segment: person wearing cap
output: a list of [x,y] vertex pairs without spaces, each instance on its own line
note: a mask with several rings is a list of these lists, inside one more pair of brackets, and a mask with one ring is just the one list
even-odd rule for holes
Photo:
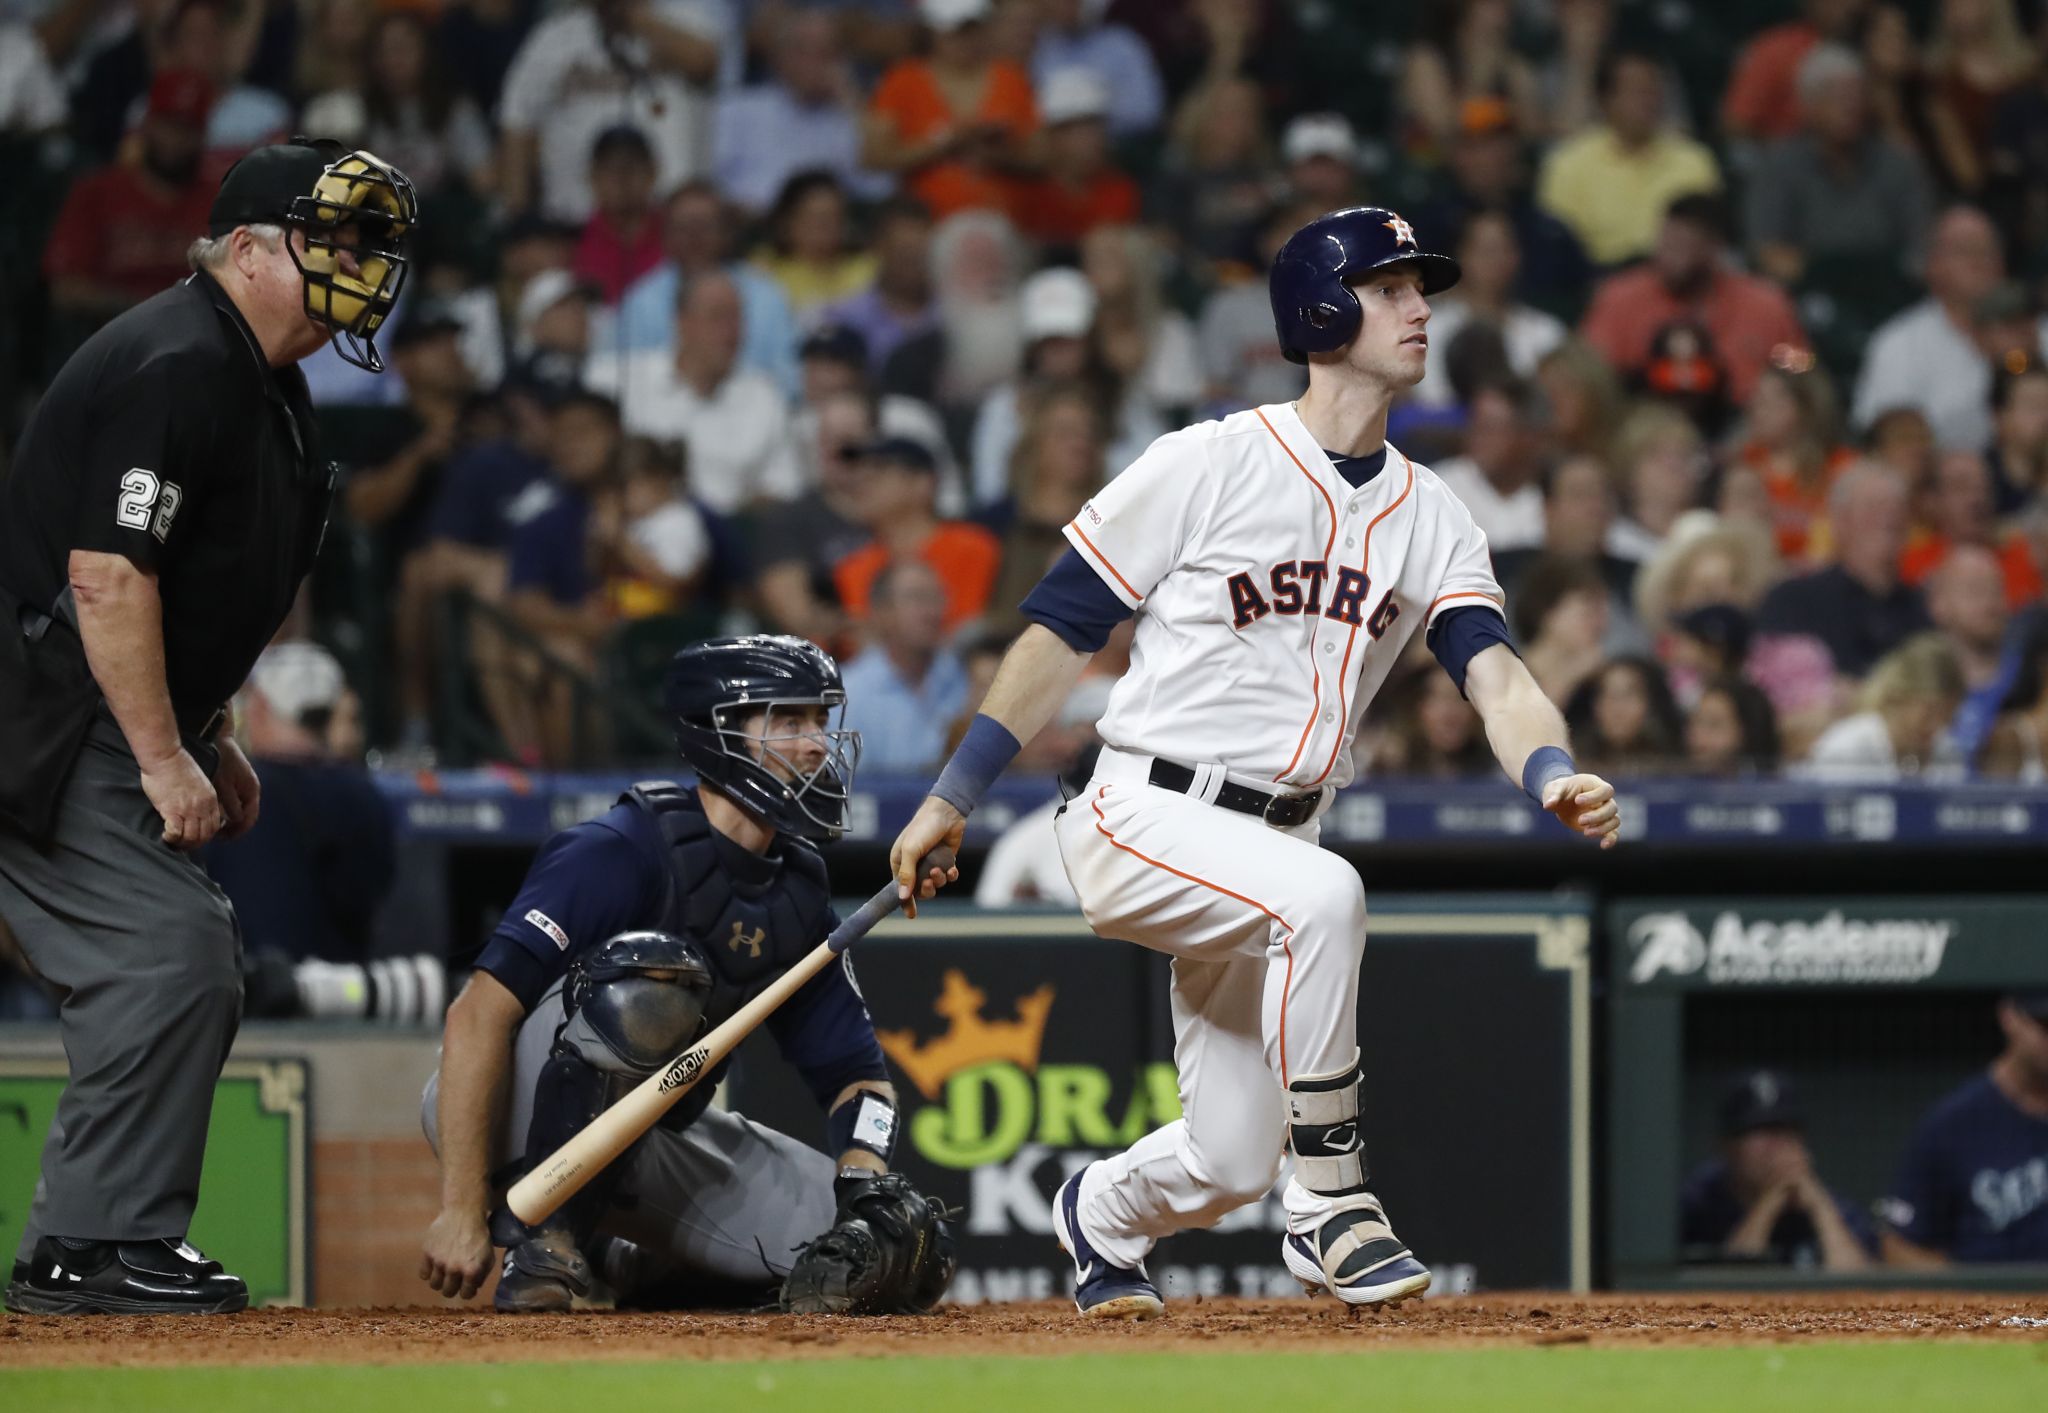
[[204,172],[204,132],[215,94],[204,75],[186,71],[160,73],[150,88],[147,112],[140,129],[140,159],[136,164],[111,163],[81,177],[70,187],[45,245],[42,264],[53,310],[75,322],[80,336],[104,320],[176,283],[189,272],[184,254],[194,238],[203,234],[218,183]]
[[857,329],[830,322],[818,325],[799,346],[802,390],[794,420],[794,433],[807,484],[818,484],[817,408],[836,396],[851,394],[871,402],[872,431],[884,436],[902,436],[924,445],[935,460],[939,478],[939,508],[943,514],[956,515],[967,509],[966,487],[938,412],[928,404],[903,393],[875,391],[869,370],[871,365],[866,342]]
[[901,175],[905,188],[941,220],[957,211],[983,207],[1008,210],[1013,202],[1015,174],[1034,165],[1038,116],[1029,75],[1011,61],[990,55],[986,31],[994,0],[919,0],[919,12],[932,37],[930,56],[902,59],[886,72],[875,89],[865,121],[862,158],[869,169]]
[[1358,170],[1359,150],[1353,127],[1343,116],[1333,113],[1305,114],[1291,121],[1282,136],[1281,150],[1289,190],[1292,198],[1326,212],[1364,203]]
[[1079,379],[1090,382],[1114,414],[1106,456],[1111,465],[1126,466],[1168,429],[1158,410],[1137,385],[1120,387],[1092,356],[1088,342],[1097,309],[1094,288],[1080,271],[1065,266],[1039,271],[1026,280],[1020,293],[1025,351],[1020,378],[997,387],[983,400],[975,422],[971,447],[973,501],[982,507],[1002,499],[1010,490],[1010,462],[1023,428],[1023,407],[1032,388]]
[[863,632],[866,646],[842,668],[848,699],[847,726],[862,732],[862,763],[872,770],[917,772],[935,766],[946,752],[948,726],[965,704],[969,684],[959,657],[947,647],[949,596],[937,570],[920,558],[899,558],[882,566],[871,585]]
[[1805,1117],[1785,1076],[1763,1068],[1740,1076],[1723,1095],[1717,1118],[1721,1152],[1688,1177],[1680,1199],[1681,1252],[1688,1262],[1738,1261],[1855,1272],[1871,1266],[1879,1245],[1871,1221],[1822,1183],[1804,1136]]
[[1019,230],[1045,246],[1072,247],[1096,226],[1129,223],[1138,217],[1140,191],[1130,176],[1113,165],[1109,145],[1110,93],[1102,79],[1090,69],[1077,67],[1056,71],[1044,81],[1039,94],[1039,111],[1043,126],[1044,172],[1037,179],[1018,182],[1012,211]]
[[862,167],[857,89],[840,50],[837,17],[818,8],[783,10],[772,17],[770,40],[761,46],[773,68],[771,81],[730,91],[718,103],[711,173],[723,195],[753,216],[766,212],[790,178],[803,171],[828,170],[862,201],[886,198],[893,185],[885,176]]
[[109,322],[62,367],[31,416],[0,498],[0,914],[37,972],[64,992],[60,1023],[73,1080],[59,1101],[5,1304],[11,1310],[46,1314],[224,1312],[246,1305],[246,1285],[184,1244],[198,1192],[216,1078],[236,1032],[242,995],[233,909],[191,856],[214,836],[246,833],[259,814],[259,779],[225,724],[226,706],[290,611],[324,535],[334,487],[297,361],[335,339],[367,366],[381,367],[374,338],[400,287],[416,205],[405,177],[369,153],[284,144],[256,150],[229,170],[190,255],[191,277]]
[[840,561],[832,573],[842,607],[856,623],[867,619],[874,587],[885,568],[895,561],[915,559],[932,567],[945,590],[944,632],[950,633],[985,610],[1000,566],[1000,549],[994,535],[977,523],[941,520],[936,508],[936,463],[926,446],[906,438],[883,437],[854,453],[863,473],[855,503],[855,517],[870,536],[869,542]]
[[1711,150],[1669,126],[1666,114],[1664,69],[1659,58],[1642,51],[1616,47],[1602,60],[1598,85],[1604,121],[1555,144],[1543,163],[1538,180],[1538,202],[1573,229],[1596,265],[1614,267],[1649,253],[1656,242],[1659,224],[1670,201],[1683,194],[1718,190],[1723,183]]
[[1916,1268],[1976,1262],[2048,1262],[2048,990],[2036,987],[2010,992],[1996,1004],[1996,1021],[2006,1044],[1987,1069],[1946,1096],[1924,1116],[1909,1139],[1892,1192],[1878,1207],[1884,1220],[1883,1249],[1887,1264]]

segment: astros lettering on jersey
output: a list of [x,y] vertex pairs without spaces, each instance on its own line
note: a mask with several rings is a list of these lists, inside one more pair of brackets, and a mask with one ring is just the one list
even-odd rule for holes
[[1085,506],[1064,533],[1113,591],[1138,614],[1129,672],[1113,688],[1099,730],[1106,743],[1134,753],[1218,764],[1244,782],[1305,790],[1346,785],[1354,775],[1348,745],[1411,634],[1451,607],[1503,602],[1483,536],[1462,502],[1429,471],[1388,444],[1384,469],[1357,489],[1340,477],[1290,404],[1274,403],[1165,435]]

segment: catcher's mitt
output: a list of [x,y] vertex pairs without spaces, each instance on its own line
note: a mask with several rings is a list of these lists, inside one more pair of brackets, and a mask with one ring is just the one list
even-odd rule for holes
[[842,1185],[835,1225],[802,1249],[781,1290],[779,1308],[792,1313],[873,1315],[924,1313],[936,1305],[950,1284],[956,1268],[955,1248],[942,1203],[919,1193],[901,1174],[887,1174]]

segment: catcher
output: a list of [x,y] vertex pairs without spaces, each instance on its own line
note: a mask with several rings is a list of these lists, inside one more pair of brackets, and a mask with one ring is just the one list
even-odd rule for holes
[[827,1155],[710,1103],[720,1075],[715,1070],[628,1151],[537,1228],[521,1225],[501,1206],[502,1191],[612,1103],[768,986],[836,927],[820,844],[841,834],[859,736],[838,726],[845,698],[834,660],[803,639],[757,636],[698,643],[676,654],[663,695],[696,786],[638,785],[604,816],[560,832],[542,848],[447,1018],[441,1062],[423,1097],[424,1126],[442,1164],[443,1207],[425,1237],[420,1276],[443,1295],[471,1298],[484,1282],[496,1245],[508,1248],[494,1302],[504,1312],[544,1312],[632,1304],[757,1303],[772,1293],[786,1309],[809,1313],[904,1314],[930,1309],[949,1285],[955,1260],[940,1208],[887,1169],[898,1125],[895,1092],[849,962],[820,972],[773,1015],[767,1027],[826,1112]]

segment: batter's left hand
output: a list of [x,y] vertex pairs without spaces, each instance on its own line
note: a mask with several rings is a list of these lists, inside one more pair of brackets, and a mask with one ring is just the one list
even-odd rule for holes
[[246,833],[255,824],[259,812],[260,782],[253,767],[232,737],[224,735],[218,739],[219,761],[213,776],[213,783],[226,821],[216,837],[232,840]]
[[1579,773],[1554,781],[1544,790],[1543,807],[1568,827],[1599,843],[1602,848],[1612,848],[1618,841],[1619,815],[1612,785],[1594,774]]

